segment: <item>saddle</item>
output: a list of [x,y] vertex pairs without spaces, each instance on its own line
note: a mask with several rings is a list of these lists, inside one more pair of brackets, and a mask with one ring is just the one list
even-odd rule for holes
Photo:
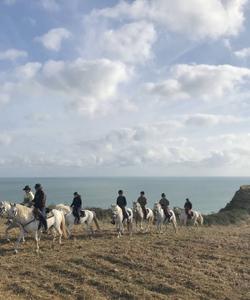
[[194,215],[192,210],[189,210],[187,213],[188,219],[191,219],[193,216]]
[[169,223],[170,221],[170,220],[173,214],[172,213],[169,209],[170,208],[165,208],[164,211],[165,217],[165,221],[164,222],[168,221]]

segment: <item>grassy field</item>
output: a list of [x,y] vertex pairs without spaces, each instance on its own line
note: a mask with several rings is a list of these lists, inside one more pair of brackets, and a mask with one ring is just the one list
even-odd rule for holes
[[102,224],[102,231],[97,233],[93,239],[89,240],[83,230],[77,226],[74,231],[75,238],[71,240],[64,240],[61,247],[57,244],[52,249],[50,237],[43,237],[41,243],[41,253],[36,255],[34,241],[30,239],[23,245],[17,255],[13,254],[13,243],[17,232],[13,231],[11,243],[6,243],[3,239],[4,226],[0,223],[0,264],[1,268],[0,279],[0,299],[127,299],[234,299],[250,300],[250,225],[246,223],[241,225],[217,226],[198,228],[181,228],[176,235],[170,226],[166,233],[160,235],[153,232],[145,234],[137,233],[130,239],[126,234],[119,241],[114,234],[114,228],[107,224]]

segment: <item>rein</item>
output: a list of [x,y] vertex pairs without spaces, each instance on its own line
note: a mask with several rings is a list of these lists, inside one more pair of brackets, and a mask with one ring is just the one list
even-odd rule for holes
[[28,233],[25,229],[25,227],[32,223],[33,222],[37,220],[34,218],[32,220],[25,224],[23,224],[20,222],[15,222],[18,224],[22,226],[23,230],[27,233]]

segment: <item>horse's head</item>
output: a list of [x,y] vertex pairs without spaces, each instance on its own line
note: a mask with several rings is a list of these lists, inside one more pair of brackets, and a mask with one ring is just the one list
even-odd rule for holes
[[161,207],[162,206],[158,203],[155,203],[153,207],[153,211],[155,215],[159,213],[160,213]]
[[9,212],[10,208],[10,204],[8,202],[4,201],[3,201],[1,202],[0,203],[0,215],[2,216]]
[[112,217],[115,219],[117,217],[119,210],[118,211],[119,206],[115,204],[112,204],[111,207],[112,213]]
[[138,206],[139,203],[136,201],[134,201],[133,204],[133,209],[136,210],[137,210]]
[[9,215],[14,218],[15,216],[16,218],[18,210],[16,204],[14,203],[15,204],[10,204],[11,206],[9,211]]

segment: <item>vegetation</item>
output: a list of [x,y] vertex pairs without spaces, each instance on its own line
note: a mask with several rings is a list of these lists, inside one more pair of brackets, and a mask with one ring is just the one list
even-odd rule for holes
[[250,216],[247,210],[243,209],[234,209],[230,210],[220,211],[220,212],[207,215],[204,216],[204,224],[207,225],[224,225],[235,224],[243,222],[247,220]]

